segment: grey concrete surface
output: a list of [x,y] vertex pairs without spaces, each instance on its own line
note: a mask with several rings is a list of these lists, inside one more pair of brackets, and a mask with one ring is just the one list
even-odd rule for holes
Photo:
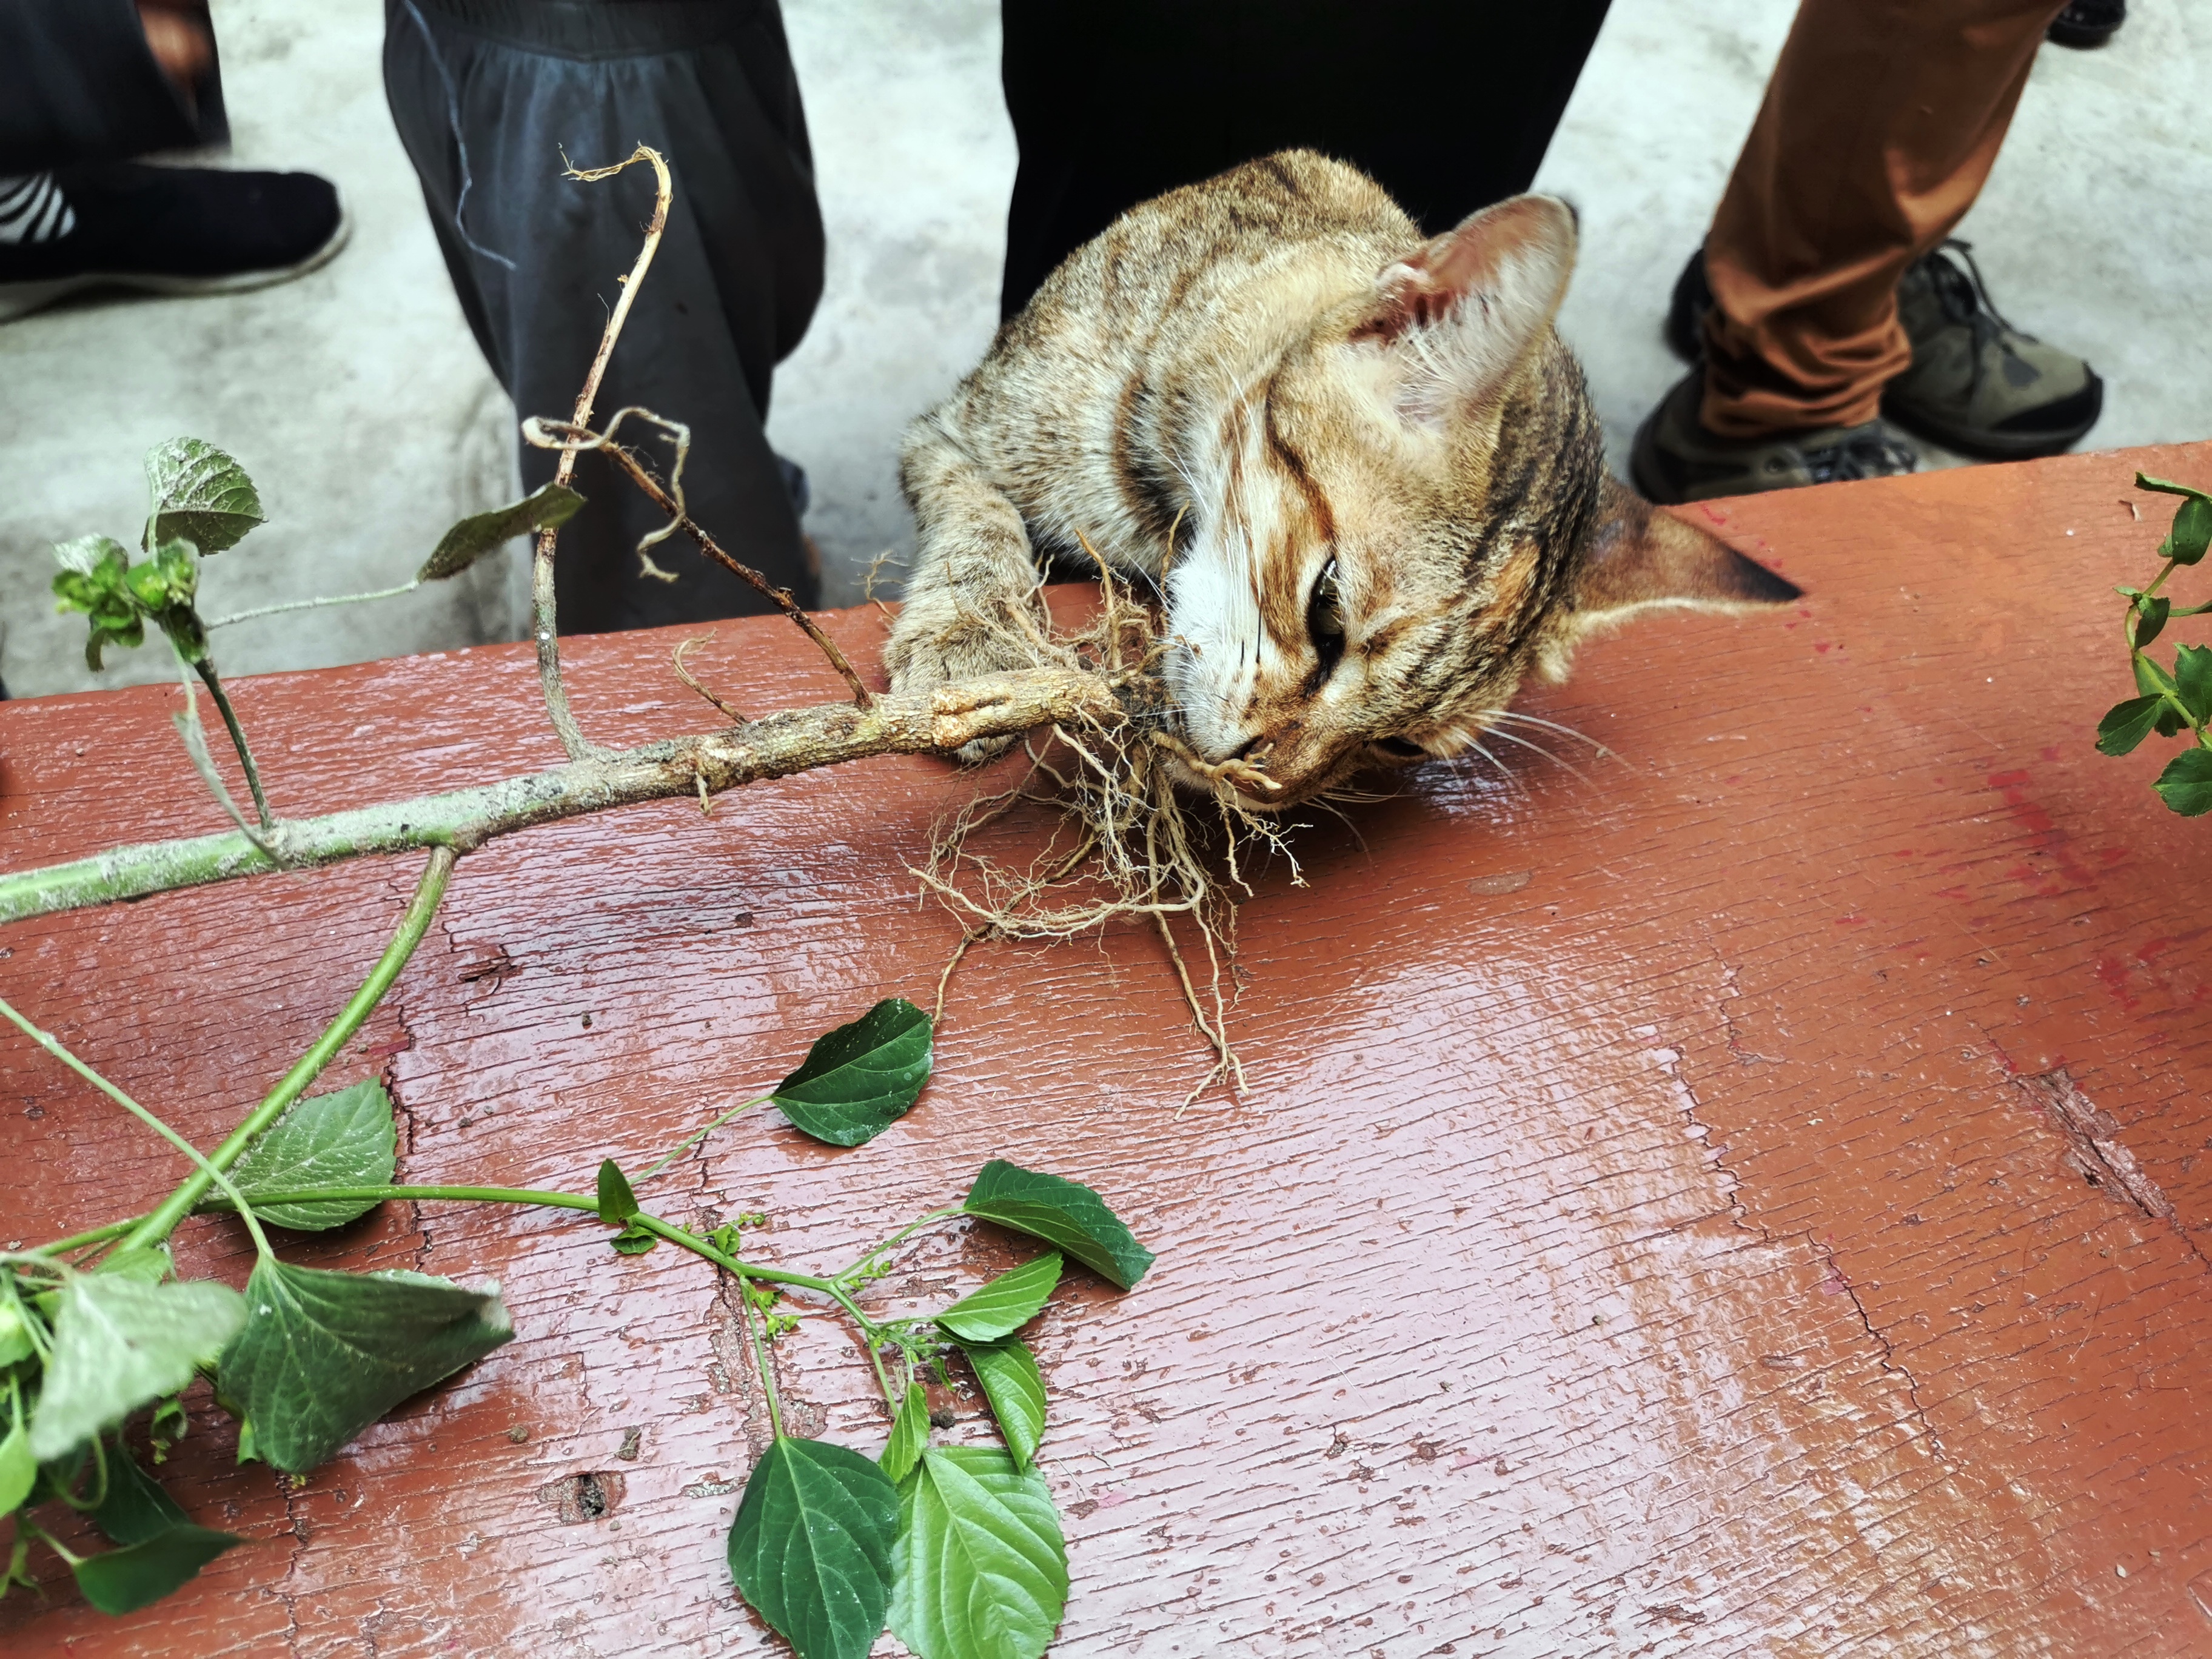
[[[453,518],[502,499],[512,477],[512,417],[460,320],[382,100],[380,0],[214,0],[236,135],[233,165],[311,167],[340,181],[354,214],[352,242],[328,267],[287,287],[220,299],[87,301],[0,327],[0,608],[9,629],[0,669],[17,696],[166,676],[156,649],[118,654],[97,678],[81,662],[82,623],[52,615],[50,542],[97,529],[127,536],[143,509],[139,456],[158,439],[187,431],[230,447],[257,477],[273,523],[208,566],[209,613],[403,580]],[[786,20],[805,93],[830,243],[827,293],[811,333],[778,375],[770,433],[815,481],[810,528],[824,550],[830,599],[858,599],[872,562],[911,544],[894,476],[896,432],[975,360],[992,331],[1013,149],[998,88],[996,8],[988,0],[786,0]],[[2202,325],[2212,257],[2200,204],[2212,198],[2212,153],[2195,94],[2212,70],[2212,12],[2179,0],[2139,0],[2135,17],[2102,52],[2044,52],[1991,183],[1966,224],[2000,307],[2020,326],[2084,353],[2108,380],[2107,412],[2088,442],[2098,448],[2212,434],[2212,335]],[[1583,260],[1561,324],[1584,356],[1618,460],[1643,413],[1681,372],[1658,336],[1668,287],[1709,217],[1790,20],[1790,0],[1618,0],[1539,179],[1583,209]],[[220,641],[228,672],[319,665],[511,636],[520,618],[511,569],[393,603],[245,624]]]

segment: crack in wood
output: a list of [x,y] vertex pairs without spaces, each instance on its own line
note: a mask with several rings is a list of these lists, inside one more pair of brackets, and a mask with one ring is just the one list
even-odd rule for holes
[[1880,1363],[1883,1370],[1896,1376],[1905,1388],[1914,1422],[1925,1437],[1937,1462],[1948,1464],[1943,1443],[1926,1417],[1919,1397],[1917,1379],[1910,1367],[1899,1358],[1894,1343],[1876,1326],[1858,1290],[1843,1272],[1833,1246],[1808,1232],[1806,1240],[1824,1257],[1832,1281],[1849,1299],[1863,1328],[1880,1350]]
[[[1832,1282],[1850,1300],[1859,1322],[1877,1348],[1881,1369],[1897,1378],[1905,1390],[1912,1419],[1939,1464],[1949,1462],[1943,1444],[1924,1413],[1914,1372],[1899,1357],[1896,1346],[1876,1325],[1857,1289],[1843,1272],[1833,1247],[1808,1231],[1800,1235],[1822,1257]],[[1724,1184],[1724,1195],[1733,1223],[1771,1246],[1779,1242],[1770,1229],[1751,1213],[1742,1197],[1743,1180],[1727,1161],[1723,1148],[1713,1140],[1711,1126],[1703,1121],[1698,1093],[1684,1073],[1680,1054],[1672,1048],[1657,1051],[1669,1075],[1680,1092],[1681,1106],[1693,1138],[1699,1141],[1709,1166]],[[1728,1049],[1740,1064],[1755,1064],[1768,1057],[1748,1055],[1738,1048],[1735,1030],[1725,1006],[1737,995],[1735,969],[1723,962],[1727,993],[1718,1007],[1726,1028]]]
[[2121,1127],[2115,1116],[2091,1103],[2063,1066],[2044,1073],[2013,1078],[2014,1085],[2040,1106],[2069,1145],[2062,1161],[2089,1183],[2116,1194],[2148,1217],[2180,1225],[2176,1208],[2120,1139]]

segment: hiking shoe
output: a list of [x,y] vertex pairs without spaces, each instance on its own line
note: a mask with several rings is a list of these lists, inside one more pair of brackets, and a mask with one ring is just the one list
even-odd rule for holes
[[1664,336],[1670,348],[1686,362],[1695,363],[1702,360],[1704,346],[1703,330],[1705,319],[1716,304],[1706,271],[1704,248],[1702,244],[1683,268],[1673,289],[1664,325]]
[[[1954,450],[1995,459],[2021,459],[2059,453],[2086,434],[2100,416],[2103,383],[2085,362],[2016,330],[1993,309],[1967,244],[1953,238],[1906,269],[1898,289],[1899,314],[1913,348],[1911,366],[1883,389],[1883,411],[1899,424]],[[1965,268],[1948,256],[1955,249]]]
[[[1968,243],[1952,238],[1908,266],[1898,286],[1899,316],[1911,346],[1911,366],[1884,388],[1883,413],[1896,422],[1954,450],[1988,458],[2024,459],[2060,453],[2087,433],[2101,414],[2102,381],[2082,360],[2039,342],[2009,325],[1990,305]],[[1674,287],[1665,326],[1666,339],[1676,353],[1694,362],[1702,357],[1704,319],[1714,304],[1701,248],[1688,262]]]
[[2126,20],[2126,0],[2071,0],[2048,27],[2045,38],[2056,44],[2072,48],[2093,48],[2103,46]]
[[1632,451],[1631,473],[1637,488],[1653,502],[1667,505],[1837,481],[1893,476],[1915,471],[1918,457],[1913,447],[1882,419],[1850,428],[1832,428],[1740,441],[1718,437],[1704,429],[1698,417],[1704,387],[1703,370],[1698,368],[1677,384],[1638,429]]
[[335,254],[350,228],[335,186],[318,175],[169,167],[125,162],[0,179],[0,321],[24,314],[82,289],[114,287],[169,295],[238,292],[281,282],[313,269]]

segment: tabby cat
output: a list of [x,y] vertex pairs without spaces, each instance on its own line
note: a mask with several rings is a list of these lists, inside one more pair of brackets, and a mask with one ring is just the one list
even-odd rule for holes
[[1018,614],[1035,603],[1041,556],[1079,555],[1079,535],[1116,568],[1154,583],[1164,597],[1168,641],[1163,669],[1185,746],[1206,769],[1241,757],[1277,787],[1229,768],[1252,806],[1277,809],[1333,787],[1361,768],[1449,755],[1478,739],[1531,668],[1559,678],[1581,634],[1646,606],[1783,604],[1798,590],[1693,526],[1655,510],[1605,473],[1600,429],[1579,367],[1551,325],[1574,262],[1577,224],[1565,204],[1536,195],[1504,201],[1429,240],[1378,185],[1351,166],[1289,150],[1139,205],[1068,258],[998,335],[981,366],[905,436],[901,477],[918,526],[918,554],[886,653],[894,688],[905,692],[1024,664]]

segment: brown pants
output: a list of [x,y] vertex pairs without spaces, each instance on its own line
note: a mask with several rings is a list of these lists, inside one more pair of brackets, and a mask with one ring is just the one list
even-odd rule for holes
[[2064,0],[1803,0],[1710,231],[1705,263],[1717,304],[1705,322],[1706,368],[1701,422],[1717,436],[1753,440],[1783,431],[1860,424],[1876,416],[1883,386],[1910,363],[1910,347],[1898,318],[1894,289],[1906,266],[1941,242],[1975,200],[1992,166],[2045,31]]

